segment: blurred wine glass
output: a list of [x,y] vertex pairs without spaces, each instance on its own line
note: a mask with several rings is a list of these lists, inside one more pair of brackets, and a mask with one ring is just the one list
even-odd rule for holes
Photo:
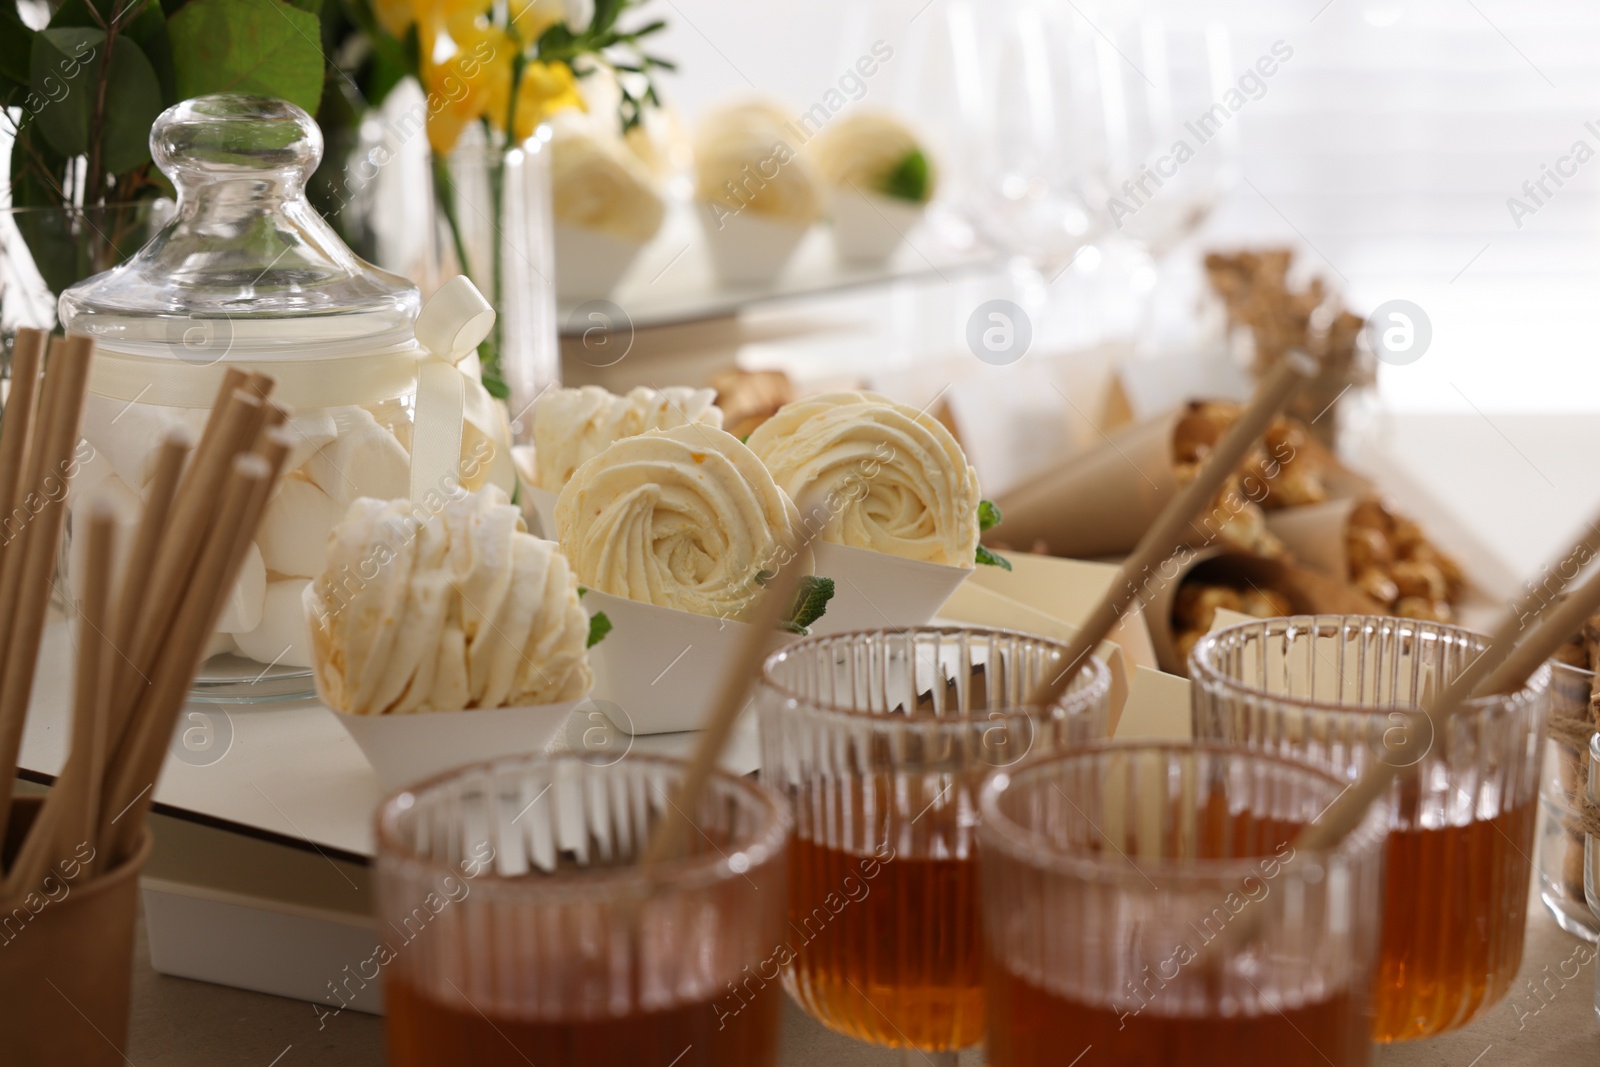
[[1122,4],[1097,26],[1096,65],[1099,74],[1110,180],[1107,199],[1098,205],[1111,230],[1142,246],[1156,262],[1200,228],[1237,176],[1239,112],[1268,87],[1257,71],[1235,72],[1228,30],[1204,5],[1179,4],[1171,0],[1148,0],[1141,4]]
[[966,172],[964,206],[976,229],[998,247],[1052,277],[1068,265],[1076,254],[1106,229],[1106,219],[1095,211],[1108,197],[1110,159],[1103,104],[1104,82],[1097,70],[1099,6],[1091,3],[1077,5],[1045,0],[952,0],[945,9],[945,23],[953,48],[955,80],[962,105],[958,122],[964,143],[960,161]]

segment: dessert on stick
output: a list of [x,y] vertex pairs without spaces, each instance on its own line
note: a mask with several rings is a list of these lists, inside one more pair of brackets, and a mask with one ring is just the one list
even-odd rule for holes
[[981,500],[976,474],[950,431],[932,415],[868,392],[836,392],[789,403],[752,432],[748,443],[782,489],[795,499],[815,499],[819,505],[804,517],[807,529],[816,532],[818,568],[838,583],[838,596],[821,628],[824,633],[852,629],[925,625],[978,561],[999,560],[979,544],[980,527],[998,520],[994,507]]

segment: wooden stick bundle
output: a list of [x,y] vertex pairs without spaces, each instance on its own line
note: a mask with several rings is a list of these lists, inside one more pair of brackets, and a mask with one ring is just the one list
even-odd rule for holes
[[1030,706],[1047,706],[1061,699],[1085,658],[1102,642],[1134,600],[1146,573],[1167,560],[1188,540],[1193,522],[1215,499],[1222,486],[1296,391],[1319,372],[1317,361],[1302,353],[1292,352],[1279,362],[1262,382],[1252,402],[1226,432],[1193,481],[1168,503],[1122,566],[1102,599],[1072,636],[1063,655],[1064,667],[1058,674],[1040,684],[1029,700]]
[[[172,729],[290,447],[280,428],[288,413],[267,399],[274,383],[264,375],[229,371],[198,448],[178,433],[162,441],[139,527],[117,580],[116,524],[108,511],[93,502],[85,510],[86,567],[83,573],[72,737],[69,757],[0,886],[0,905],[26,896],[57,861],[85,843],[95,846],[94,871],[110,870],[136,849]],[[48,589],[60,540],[72,450],[77,442],[92,342],[75,336],[53,344],[38,399],[25,382],[14,385],[0,441],[0,506],[33,497],[44,502],[9,546],[0,546],[0,595],[9,586],[18,605],[0,648],[0,773],[12,779],[48,605]],[[0,790],[0,828],[9,817],[10,788]]]
[[6,774],[6,787],[0,790],[0,826],[6,825],[10,810],[10,788],[23,732],[65,516],[65,497],[70,471],[70,457],[77,442],[93,342],[80,336],[51,343],[38,415],[32,421],[26,473],[18,485],[14,500],[25,505],[21,542],[5,554],[5,575],[0,577],[0,597],[13,616],[0,667],[0,773]]

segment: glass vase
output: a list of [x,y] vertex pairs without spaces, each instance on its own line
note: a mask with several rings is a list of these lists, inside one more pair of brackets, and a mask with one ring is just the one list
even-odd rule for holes
[[560,362],[556,308],[549,128],[541,127],[527,141],[513,145],[498,144],[479,126],[471,126],[448,157],[434,160],[435,200],[440,216],[441,258],[460,264],[460,270],[445,269],[441,276],[466,273],[499,313],[493,332],[479,347],[478,358],[486,387],[508,406],[514,444],[531,442],[530,404],[543,390],[560,381]]
[[86,209],[58,207],[0,207],[0,344],[3,348],[4,364],[9,374],[10,354],[17,330],[29,327],[50,330],[57,328],[57,297],[66,287],[120,263],[143,245],[153,229],[152,222],[165,218],[171,202],[150,199]]

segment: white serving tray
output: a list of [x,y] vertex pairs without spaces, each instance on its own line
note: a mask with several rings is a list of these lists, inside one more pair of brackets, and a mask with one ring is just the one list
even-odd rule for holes
[[330,1010],[381,1011],[380,981],[362,976],[373,974],[369,962],[377,942],[369,872],[364,866],[242,834],[158,815],[150,820],[156,842],[141,883],[151,965],[156,972],[309,1001]]
[[[374,853],[372,819],[384,793],[366,759],[329,709],[314,700],[271,705],[190,704],[185,708],[154,794],[158,812],[252,835],[337,859],[364,865]],[[47,627],[19,762],[21,777],[49,783],[62,766],[70,730],[70,680],[73,676],[70,628],[58,619]],[[760,761],[753,714],[741,721],[722,760],[723,768],[740,775],[754,772]],[[696,733],[674,733],[624,740],[632,752],[687,755]],[[575,718],[568,726],[568,739],[593,725]]]
[[[900,280],[949,277],[961,271],[995,268],[1002,261],[998,253],[980,244],[960,249],[939,235],[943,227],[927,221],[909,231],[908,240],[882,264],[844,263],[836,258],[830,224],[825,221],[811,227],[784,270],[770,283],[748,286],[723,285],[714,277],[708,244],[692,204],[671,202],[660,233],[643,249],[606,300],[622,309],[634,328],[692,321],[731,314],[748,305],[762,301],[800,297]],[[578,336],[597,323],[583,312],[590,301],[565,301],[558,303],[558,319],[563,335]],[[616,327],[607,316],[606,328]]]

